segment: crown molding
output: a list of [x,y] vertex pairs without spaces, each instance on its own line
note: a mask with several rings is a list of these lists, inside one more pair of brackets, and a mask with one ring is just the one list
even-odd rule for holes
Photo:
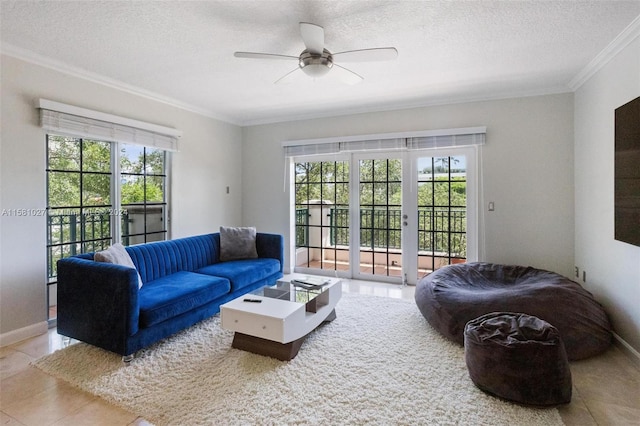
[[568,86],[562,85],[541,89],[513,91],[508,91],[487,95],[486,94],[474,96],[448,96],[414,102],[394,103],[389,103],[380,105],[348,108],[344,109],[335,109],[325,112],[313,112],[304,114],[275,116],[270,118],[240,121],[240,125],[246,127],[281,123],[289,122],[331,118],[371,113],[380,113],[404,110],[469,103],[494,101],[541,96],[556,95],[574,92]]
[[640,35],[640,15],[639,15],[587,65],[567,84],[574,92],[579,88],[596,73],[607,64],[621,51]]
[[66,64],[62,62],[18,47],[4,42],[0,45],[0,53],[27,62],[95,83],[161,103],[210,118],[236,125],[240,124],[230,117],[216,114],[208,110],[150,91],[108,77]]

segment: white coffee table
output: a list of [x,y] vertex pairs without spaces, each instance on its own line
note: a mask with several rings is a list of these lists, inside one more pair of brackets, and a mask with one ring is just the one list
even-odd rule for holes
[[[342,284],[338,278],[315,277],[300,275],[293,275],[287,279],[278,281],[275,285],[266,286],[221,305],[221,327],[235,332],[232,347],[239,349],[284,360],[291,360],[296,356],[306,336],[324,322],[336,319],[335,308],[342,294]],[[291,283],[292,279],[304,280],[320,285],[316,288],[305,288]]]

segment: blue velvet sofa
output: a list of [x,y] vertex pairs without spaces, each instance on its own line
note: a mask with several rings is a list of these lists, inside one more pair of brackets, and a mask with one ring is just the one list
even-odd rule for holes
[[[125,247],[136,268],[94,261],[92,252],[58,260],[58,306],[57,329],[58,333],[131,358],[135,352],[217,313],[221,304],[262,286],[275,283],[283,274],[284,241],[281,235],[256,233],[257,258],[220,262],[220,233],[177,239]],[[144,285],[139,288],[138,272]]]

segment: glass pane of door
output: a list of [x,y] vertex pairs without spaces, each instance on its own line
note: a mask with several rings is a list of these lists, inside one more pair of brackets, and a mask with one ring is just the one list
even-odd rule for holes
[[358,161],[359,173],[359,238],[360,238],[358,275],[369,275],[402,278],[402,247],[401,243],[402,225],[402,161],[398,159],[382,158],[380,159],[364,159]]
[[419,278],[445,265],[467,262],[467,171],[466,158],[463,154],[456,156],[445,156],[423,157],[417,159],[417,194],[418,272]]
[[303,272],[309,270],[350,271],[350,242],[349,233],[350,219],[349,196],[349,161],[316,161],[316,162],[295,163],[295,239],[296,243],[295,260],[295,270]]

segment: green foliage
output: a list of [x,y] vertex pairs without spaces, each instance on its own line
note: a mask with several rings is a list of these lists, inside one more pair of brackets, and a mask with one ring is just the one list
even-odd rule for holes
[[[49,135],[48,158],[48,203],[49,207],[102,206],[111,205],[111,154],[112,144],[108,142]],[[155,175],[163,175],[165,153],[161,150],[145,149],[124,145],[120,154],[120,164],[123,177],[121,191],[121,205],[146,202],[162,202],[164,198],[164,177]],[[137,153],[137,157],[132,159],[127,155],[128,151]],[[82,188],[80,182],[82,173]]]
[[151,178],[147,178],[146,191],[146,198],[145,195],[145,186],[144,179],[137,179],[133,181],[122,184],[121,189],[121,195],[122,205],[124,205],[147,202],[161,202],[163,199],[163,191],[161,185],[154,182]]
[[295,175],[296,188],[295,192],[296,204],[304,205],[313,200],[322,200],[329,201],[338,205],[348,205],[349,201],[349,164],[345,161],[340,161],[336,162],[324,162],[296,163],[295,167],[296,177]]

